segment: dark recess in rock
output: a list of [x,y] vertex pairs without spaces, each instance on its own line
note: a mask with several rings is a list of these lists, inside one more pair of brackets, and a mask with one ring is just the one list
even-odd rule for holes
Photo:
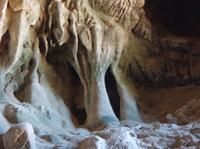
[[164,26],[171,32],[180,36],[199,37],[200,37],[200,1],[198,0],[146,0],[146,4],[145,5],[146,11],[149,16],[153,21],[154,24],[160,24]]

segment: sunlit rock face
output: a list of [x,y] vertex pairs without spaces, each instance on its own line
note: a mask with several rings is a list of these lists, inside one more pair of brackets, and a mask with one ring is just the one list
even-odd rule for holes
[[[184,86],[199,83],[200,72],[199,50],[200,46],[199,35],[199,15],[195,15],[193,19],[186,19],[186,30],[181,34],[185,27],[179,28],[180,24],[174,26],[173,21],[182,14],[188,17],[193,14],[192,10],[199,14],[199,2],[188,2],[193,9],[186,11],[171,18],[163,19],[170,11],[163,9],[159,15],[158,8],[164,5],[158,0],[103,0],[0,0],[0,148],[11,149],[31,148],[35,149],[68,148],[89,148],[102,149],[111,148],[115,149],[128,148],[162,148],[196,147],[200,146],[198,117],[200,104],[198,99],[190,100],[194,98],[199,98],[200,94],[196,93],[199,87]],[[176,13],[178,3],[168,2],[166,8],[174,7],[172,12]],[[160,121],[158,120],[175,124],[145,124],[144,122]],[[189,88],[191,97],[182,95],[181,91],[185,91]],[[174,123],[181,124],[188,124],[185,126],[179,126]],[[177,90],[172,87],[183,86]],[[192,118],[190,113],[195,113]]]

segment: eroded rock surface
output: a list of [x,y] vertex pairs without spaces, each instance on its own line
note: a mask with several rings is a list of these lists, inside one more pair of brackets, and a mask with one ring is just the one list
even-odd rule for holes
[[20,148],[24,149],[29,148],[35,148],[35,141],[33,129],[31,125],[29,124],[19,124],[21,125],[11,127],[6,133],[3,137],[3,144],[5,148],[19,149]]
[[[189,84],[198,84],[200,73],[199,51],[200,43],[198,36],[181,37],[171,32],[162,24],[157,25],[152,16],[154,13],[151,8],[145,7],[145,0],[27,0],[0,0],[0,148],[10,149],[33,148],[97,148],[101,149],[106,148],[131,148],[194,147],[200,146],[198,132],[199,132],[198,113],[191,120],[187,119],[189,108],[200,101],[194,100],[185,107],[178,107],[172,115],[177,117],[174,122],[183,121],[187,123],[194,122],[185,126],[180,126],[173,124],[151,124],[136,123],[120,124],[120,120],[144,121],[144,103],[136,92],[142,87],[171,87]],[[193,109],[198,111],[198,106]],[[179,132],[175,133],[178,128]]]

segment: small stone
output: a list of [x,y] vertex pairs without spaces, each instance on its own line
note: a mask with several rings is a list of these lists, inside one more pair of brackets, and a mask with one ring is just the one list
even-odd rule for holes
[[10,128],[3,136],[3,142],[5,149],[27,149],[34,148],[35,144],[34,135],[33,129],[31,125],[27,123],[23,123],[23,124],[16,125]]

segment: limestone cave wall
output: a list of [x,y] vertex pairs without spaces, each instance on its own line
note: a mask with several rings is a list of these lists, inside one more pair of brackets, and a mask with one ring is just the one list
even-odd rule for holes
[[[143,133],[135,123],[130,122],[125,125],[120,121],[135,121],[142,124],[147,121],[153,121],[150,116],[152,108],[154,104],[163,106],[155,120],[166,121],[163,117],[172,112],[165,105],[171,107],[169,103],[162,103],[160,98],[165,94],[174,92],[173,87],[184,87],[180,91],[176,90],[173,97],[167,95],[162,98],[178,99],[187,85],[198,85],[200,80],[200,42],[199,38],[200,32],[199,24],[200,20],[200,4],[198,0],[186,1],[136,0],[0,0],[0,148],[4,149],[53,148],[86,148],[90,146],[97,148],[143,148],[156,147],[157,143],[152,146],[137,136]],[[180,119],[182,111],[175,111],[188,101],[185,95],[182,100],[176,102],[173,111]],[[200,94],[196,93],[198,87],[192,87],[189,98],[197,98]],[[191,145],[195,146],[200,145],[198,136],[195,136],[199,125],[195,123],[195,130],[193,134],[198,141]],[[163,146],[179,147],[180,143],[163,144]],[[186,126],[184,130],[189,131],[192,127]],[[158,131],[162,135],[162,125]],[[105,127],[110,129],[101,132]],[[200,101],[194,101],[198,106]],[[180,126],[180,133],[184,129]],[[158,129],[155,124],[152,128]]]

